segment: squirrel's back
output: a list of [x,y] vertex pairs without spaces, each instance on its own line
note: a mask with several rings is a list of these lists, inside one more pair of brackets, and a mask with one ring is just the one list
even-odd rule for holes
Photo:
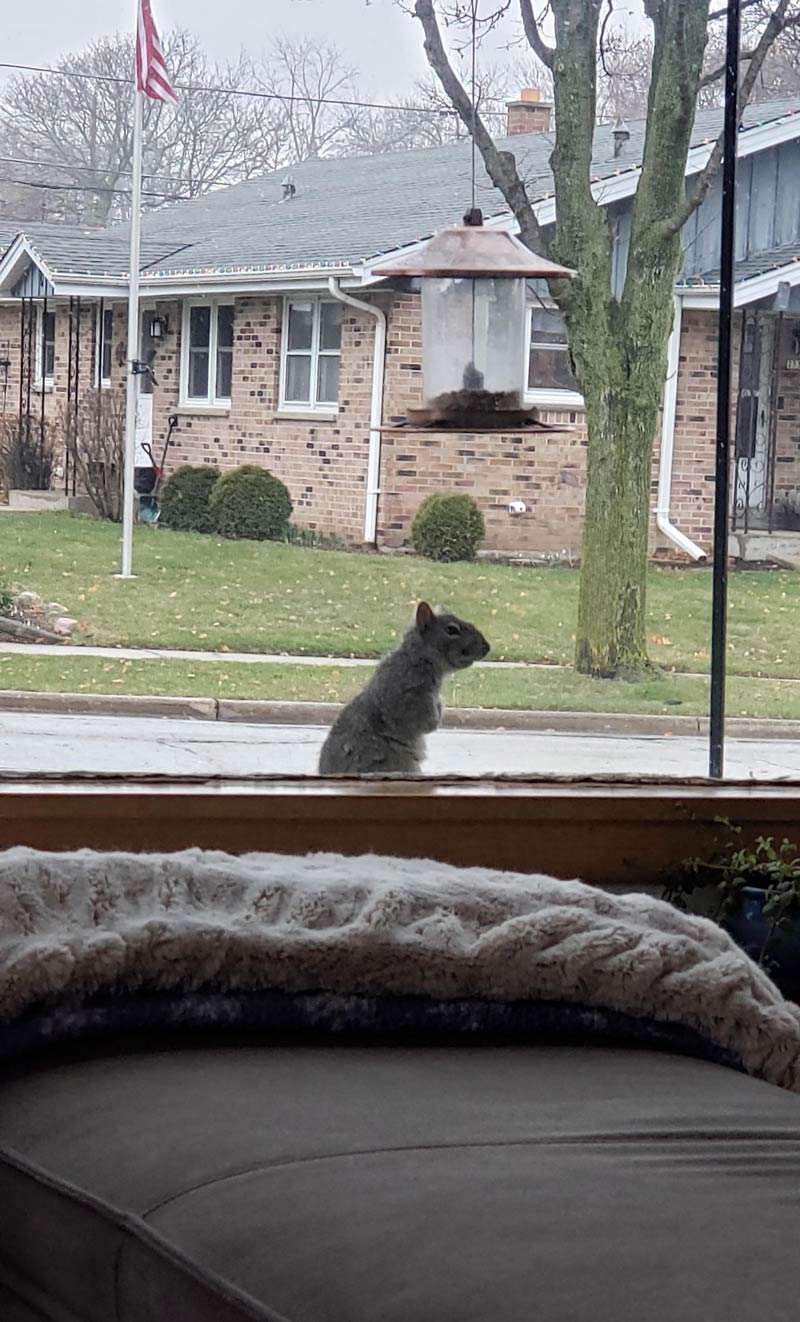
[[442,712],[440,689],[446,674],[466,667],[487,654],[490,646],[476,628],[452,615],[434,612],[424,601],[417,608],[415,620],[398,647],[382,660],[366,686],[344,707],[328,733],[320,757],[319,774],[419,774],[425,751],[424,736],[438,727]]

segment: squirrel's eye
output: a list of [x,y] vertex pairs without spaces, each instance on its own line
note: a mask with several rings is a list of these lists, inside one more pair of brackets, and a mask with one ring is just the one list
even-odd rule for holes
[[459,635],[460,629],[458,625],[452,623],[448,623],[445,630],[448,635],[454,637]]

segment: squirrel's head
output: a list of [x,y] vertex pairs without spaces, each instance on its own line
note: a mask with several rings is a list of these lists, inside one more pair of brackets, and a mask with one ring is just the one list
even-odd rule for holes
[[468,667],[488,654],[490,646],[484,637],[474,625],[464,621],[440,607],[434,611],[428,603],[423,601],[417,607],[414,627],[425,643],[440,655],[449,670],[460,670]]

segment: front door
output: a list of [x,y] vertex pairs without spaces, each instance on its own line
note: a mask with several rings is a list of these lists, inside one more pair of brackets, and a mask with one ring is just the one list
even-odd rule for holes
[[[140,376],[137,402],[135,467],[149,469],[151,465],[151,459],[144,446],[152,446],[153,432],[153,398],[154,388],[152,376],[149,372],[143,372]],[[143,363],[151,365],[157,345],[150,335],[150,326],[154,309],[144,307],[140,312],[140,337],[139,358]]]

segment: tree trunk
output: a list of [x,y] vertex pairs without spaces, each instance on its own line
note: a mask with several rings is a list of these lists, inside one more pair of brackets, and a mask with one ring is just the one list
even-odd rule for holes
[[650,474],[654,424],[652,401],[632,398],[624,382],[611,387],[596,379],[584,387],[589,438],[584,528],[576,642],[576,665],[579,672],[602,677],[633,678],[648,669],[645,632],[645,604]]
[[[602,345],[601,354],[581,355],[575,369],[585,398],[588,435],[586,499],[576,641],[576,667],[579,672],[602,677],[635,678],[651,669],[646,647],[646,583],[653,447],[658,425],[667,364],[667,346],[673,318],[673,290],[681,253],[677,237],[656,236],[629,256],[628,282],[620,304],[612,303],[605,318],[590,317],[570,334]],[[583,320],[579,309],[572,321]]]

